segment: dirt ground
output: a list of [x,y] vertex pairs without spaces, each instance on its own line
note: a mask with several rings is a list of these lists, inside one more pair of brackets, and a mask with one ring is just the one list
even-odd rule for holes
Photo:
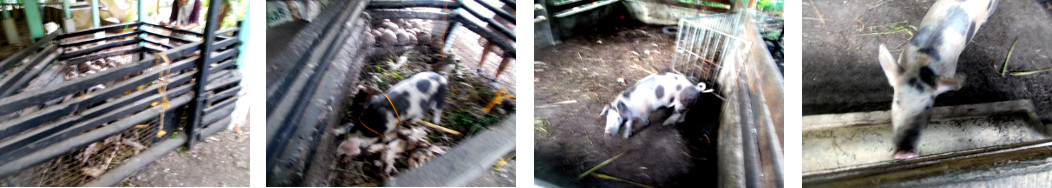
[[[934,0],[905,1],[855,0],[834,1],[816,0],[803,2],[803,68],[803,115],[882,110],[888,110],[893,91],[881,69],[877,60],[878,44],[886,44],[895,56],[901,53],[910,36],[907,32],[895,30],[904,28],[914,32]],[[1052,68],[1052,61],[1049,54],[1052,49],[1052,17],[1051,4],[1037,0],[1002,0],[993,16],[979,29],[958,60],[957,75],[964,75],[968,78],[960,90],[942,94],[936,100],[936,106],[942,106],[1028,99],[1034,103],[1036,112],[1045,123],[1052,122],[1052,71],[1024,76],[999,75],[1014,40],[1018,39],[1007,69],[1009,73]]]
[[498,168],[493,167],[486,173],[468,183],[465,187],[515,187],[516,160],[509,160],[506,164]]
[[[628,152],[623,156],[595,172],[651,186],[688,186],[692,187],[716,184],[715,130],[721,101],[708,94],[703,94],[701,100],[690,113],[686,122],[677,126],[662,126],[660,122],[670,114],[666,111],[651,116],[651,126],[635,126],[631,138],[625,139],[620,136],[604,139],[603,132],[604,120],[597,116],[605,104],[630,85],[650,74],[669,70],[674,46],[675,36],[663,34],[659,26],[646,26],[636,22],[619,20],[606,22],[624,24],[620,26],[603,26],[593,27],[574,37],[563,40],[563,43],[536,51],[535,76],[535,172],[538,179],[564,186],[601,187],[629,187],[633,184],[589,176],[577,181],[573,180],[579,175],[594,166],[623,152]],[[623,78],[625,83],[618,83],[618,78]],[[565,101],[576,101],[563,104],[558,104]]]
[[145,168],[122,181],[119,185],[127,187],[195,187],[205,186],[216,187],[248,187],[250,183],[250,151],[249,147],[251,133],[248,125],[240,128],[246,136],[240,136],[233,132],[225,130],[198,142],[193,150],[188,151],[181,148],[171,152],[158,159]]

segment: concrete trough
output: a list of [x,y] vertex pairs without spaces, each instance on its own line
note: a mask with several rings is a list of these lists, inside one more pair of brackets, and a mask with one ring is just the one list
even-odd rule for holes
[[[934,108],[932,120],[922,132],[917,150],[919,158],[895,161],[890,157],[894,150],[892,139],[893,135],[889,111],[861,112],[841,114],[816,115],[803,117],[803,131],[802,142],[804,186],[917,186],[950,185],[965,186],[998,185],[991,182],[1015,184],[1034,181],[1007,181],[1012,179],[1048,178],[1052,163],[1052,144],[1048,126],[1041,123],[1033,111],[1033,105],[1028,99],[1001,102],[939,107]],[[998,179],[998,181],[984,181],[988,179]]]

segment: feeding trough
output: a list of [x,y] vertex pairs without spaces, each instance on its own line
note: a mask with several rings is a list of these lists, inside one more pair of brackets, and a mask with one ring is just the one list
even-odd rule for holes
[[219,16],[211,16],[204,34],[139,22],[121,24],[67,33],[56,32],[43,37],[30,47],[0,62],[1,71],[0,116],[4,117],[0,122],[0,177],[16,186],[112,186],[167,152],[185,144],[192,147],[193,142],[227,127],[239,89],[240,74],[234,69],[240,43],[236,36],[238,28],[216,31]]
[[[490,77],[488,72],[474,73],[473,68],[456,62],[487,59],[486,50],[504,56],[503,61],[485,61],[481,64],[499,64],[498,73],[514,58],[514,35],[506,20],[515,20],[512,14],[488,2],[462,1],[364,1],[360,2],[332,2],[296,35],[287,49],[268,61],[271,66],[280,68],[268,70],[268,185],[291,186],[341,186],[395,184],[394,178],[399,186],[460,185],[514,149],[514,126],[508,118],[514,106],[495,106],[489,114],[480,112],[500,92],[494,85],[504,84],[503,77]],[[411,121],[403,131],[428,130],[428,143],[422,146],[406,146],[418,149],[391,154],[367,152],[360,157],[348,158],[336,155],[337,146],[347,138],[345,134],[333,134],[358,126],[355,102],[385,89],[419,72],[432,71],[455,63],[454,70],[448,70],[449,90],[440,126],[455,130],[463,136],[425,127]],[[447,164],[467,161],[486,165],[463,166],[458,177],[431,177],[410,175],[417,171],[435,171],[431,161]],[[443,157],[442,153],[488,154],[481,158]],[[496,148],[480,144],[467,149],[456,145],[461,142],[499,144]],[[397,155],[395,162],[374,161],[382,155]],[[438,147],[443,151],[418,155],[426,149]],[[470,142],[476,137],[488,137],[489,140]],[[507,87],[503,92],[512,94],[515,88]],[[509,6],[514,6],[514,1],[502,1]],[[417,40],[401,40],[404,35]],[[389,31],[394,37],[384,38]],[[388,168],[398,170],[389,173]]]
[[[919,157],[900,161],[891,159],[891,154],[894,150],[891,140],[892,136],[889,111],[882,111],[804,116],[803,141],[803,168],[805,186],[912,186],[957,185],[966,186],[999,185],[995,182],[1006,182],[1049,176],[1052,165],[1052,155],[1049,150],[1050,137],[1049,127],[1038,121],[1029,100],[999,102],[932,108],[932,121],[922,131],[917,149]],[[1040,185],[1048,181],[1033,181],[1031,185]],[[1001,179],[987,183],[986,179]]]

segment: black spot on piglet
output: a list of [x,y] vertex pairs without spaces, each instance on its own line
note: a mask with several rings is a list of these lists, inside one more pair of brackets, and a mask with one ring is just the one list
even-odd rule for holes
[[431,84],[429,81],[421,80],[419,81],[418,81],[416,85],[420,92],[425,92],[429,91]]
[[662,98],[664,94],[664,90],[663,86],[659,85],[660,86],[657,86],[655,93],[656,98]]

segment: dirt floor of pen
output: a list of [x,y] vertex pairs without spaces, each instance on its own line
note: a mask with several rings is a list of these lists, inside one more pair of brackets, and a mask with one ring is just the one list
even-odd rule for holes
[[[591,187],[636,187],[630,183],[598,177],[593,174],[576,181],[581,173],[613,157],[625,152],[623,156],[594,172],[649,186],[665,187],[670,186],[711,186],[717,184],[716,147],[716,131],[722,101],[711,94],[703,94],[701,99],[689,113],[686,121],[678,125],[668,126],[661,125],[662,120],[670,115],[670,110],[660,111],[650,116],[651,124],[646,126],[635,125],[630,138],[626,139],[618,135],[606,140],[603,135],[605,120],[597,116],[604,105],[613,100],[617,94],[647,75],[670,70],[676,36],[662,33],[661,26],[647,26],[637,22],[618,26],[600,26],[587,29],[586,33],[565,40],[560,44],[536,50],[535,79],[535,172],[538,179],[560,185]],[[618,78],[623,78],[625,83],[618,83]],[[711,81],[706,81],[710,87],[715,87]]]

